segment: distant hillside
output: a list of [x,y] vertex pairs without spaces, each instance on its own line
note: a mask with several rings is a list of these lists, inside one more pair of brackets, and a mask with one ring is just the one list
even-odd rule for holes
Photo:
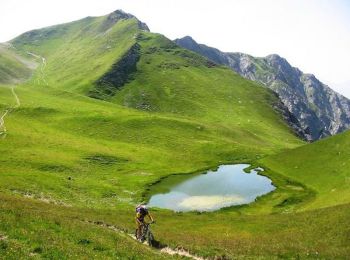
[[2,43],[4,44],[0,44],[0,84],[16,84],[22,82],[27,79],[31,76],[33,71],[37,65],[30,57],[23,57],[17,54],[15,48],[10,44]]
[[304,135],[307,140],[316,140],[327,136],[336,134],[350,128],[350,101],[343,96],[337,93],[321,82],[313,74],[306,74],[302,72],[297,68],[293,67],[283,58],[275,54],[262,58],[253,57],[247,54],[239,53],[226,53],[214,48],[195,42],[191,37],[188,36],[183,38],[174,40],[178,45],[200,54],[219,64],[227,65],[245,78],[259,82],[276,92],[289,111],[297,120],[303,131]]

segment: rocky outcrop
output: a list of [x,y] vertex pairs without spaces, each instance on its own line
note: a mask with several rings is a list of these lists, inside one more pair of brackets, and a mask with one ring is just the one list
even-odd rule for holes
[[95,82],[95,87],[87,94],[91,97],[101,99],[107,99],[115,95],[118,90],[124,86],[125,84],[133,79],[133,75],[137,69],[136,65],[140,58],[140,45],[136,43],[124,54],[124,56],[114,64],[112,66],[110,70]]
[[[204,56],[219,64],[227,65],[245,78],[256,81],[273,90],[279,97],[282,103],[289,112],[292,118],[283,112],[284,117],[295,131],[305,139],[311,141],[339,133],[350,128],[350,100],[337,93],[317,79],[314,75],[301,72],[298,68],[292,67],[287,60],[275,54],[260,58],[254,57],[250,55],[242,53],[226,53],[214,48],[209,47],[205,45],[196,43],[191,37],[188,36],[181,39],[174,40],[178,45],[187,49],[191,50]],[[278,106],[282,113],[283,109],[279,104]]]

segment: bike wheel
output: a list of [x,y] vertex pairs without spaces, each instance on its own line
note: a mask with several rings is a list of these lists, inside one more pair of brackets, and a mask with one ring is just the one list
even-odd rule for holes
[[147,235],[147,241],[148,245],[153,247],[154,245],[154,238],[153,234],[149,231]]

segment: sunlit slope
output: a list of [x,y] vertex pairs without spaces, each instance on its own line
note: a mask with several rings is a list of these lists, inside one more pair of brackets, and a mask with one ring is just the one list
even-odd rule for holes
[[269,157],[262,159],[261,162],[273,170],[289,177],[294,180],[299,181],[316,192],[316,199],[306,206],[306,208],[316,208],[348,203],[350,202],[350,134],[348,130],[347,132],[307,145]]
[[12,44],[24,54],[30,53],[38,57],[41,62],[43,58],[45,63],[37,72],[32,82],[41,85],[51,85],[62,89],[84,93],[88,91],[97,79],[109,70],[113,63],[117,61],[135,42],[135,35],[143,28],[137,19],[122,12],[115,12],[106,16],[98,17],[88,17],[78,21],[31,31],[23,34],[11,41]]

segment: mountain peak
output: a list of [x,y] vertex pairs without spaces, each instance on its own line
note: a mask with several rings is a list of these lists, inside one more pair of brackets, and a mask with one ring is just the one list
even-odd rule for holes
[[175,43],[181,46],[185,46],[185,48],[189,49],[193,51],[194,51],[199,48],[199,44],[190,36],[184,36],[186,37],[179,38],[174,40]]
[[107,18],[110,19],[128,19],[137,18],[134,15],[127,13],[120,9],[114,11],[109,14],[108,14]]
[[279,68],[286,71],[295,70],[299,71],[299,69],[295,68],[292,67],[288,61],[284,58],[277,54],[271,54],[265,57],[265,58],[268,63],[276,68],[278,67]]
[[190,41],[196,43],[196,42],[192,37],[187,35],[188,36],[185,36],[178,40]]
[[268,60],[273,60],[276,61],[283,60],[285,59],[280,56],[281,55],[275,54],[269,54],[271,55],[267,55],[266,58]]
[[147,31],[150,31],[147,25],[139,20],[138,18],[131,14],[123,11],[124,10],[118,9],[113,12],[109,14],[108,14],[106,19],[108,24],[114,24],[121,20],[132,19],[136,19],[138,22],[140,29]]

